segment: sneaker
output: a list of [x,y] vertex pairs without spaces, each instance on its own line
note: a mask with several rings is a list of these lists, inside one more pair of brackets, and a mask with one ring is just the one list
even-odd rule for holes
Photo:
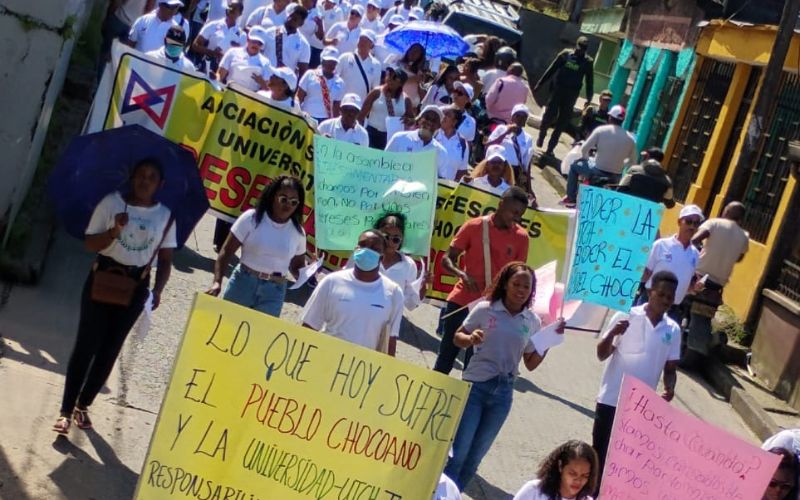
[[575,208],[576,206],[576,201],[571,199],[567,196],[565,196],[559,201],[559,205],[561,205],[567,208]]

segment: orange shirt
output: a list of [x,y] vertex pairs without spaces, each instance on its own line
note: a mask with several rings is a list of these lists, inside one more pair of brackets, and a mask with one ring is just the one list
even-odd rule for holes
[[[529,239],[525,229],[515,223],[512,228],[503,230],[496,227],[493,222],[494,216],[489,216],[489,236],[491,260],[491,273],[493,277],[508,263],[514,261],[527,262]],[[465,222],[461,227],[451,242],[451,246],[463,251],[461,258],[462,269],[475,280],[481,290],[485,290],[487,286],[484,277],[483,239],[482,218],[478,217]],[[447,301],[463,306],[479,298],[484,293],[468,291],[460,278],[448,296]]]

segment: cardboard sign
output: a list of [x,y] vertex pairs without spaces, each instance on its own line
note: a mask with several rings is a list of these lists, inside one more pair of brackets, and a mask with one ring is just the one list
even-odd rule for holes
[[201,293],[195,300],[134,497],[143,500],[186,497],[269,499],[346,498],[411,499],[431,498],[443,468],[470,389],[467,383],[328,336]]
[[317,135],[314,139],[315,205],[315,219],[317,247],[327,250],[351,250],[355,245],[361,232],[372,227],[381,216],[389,212],[400,212],[407,218],[402,251],[414,255],[427,255],[429,251],[437,191],[435,151],[412,153],[387,152],[351,144]]
[[683,413],[665,401],[647,385],[633,377],[624,376],[603,475],[600,497],[605,500],[638,500],[644,498],[664,500],[709,499],[751,500],[761,498],[780,460],[779,456],[764,451],[695,417]]
[[570,264],[570,275],[565,298],[582,300],[626,312],[630,310],[642,276],[652,244],[657,233],[663,211],[663,206],[646,200],[606,189],[581,185],[578,202],[578,218]]

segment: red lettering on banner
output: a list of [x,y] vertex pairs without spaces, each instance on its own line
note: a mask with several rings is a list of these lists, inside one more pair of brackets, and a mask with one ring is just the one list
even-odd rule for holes
[[255,207],[257,200],[262,192],[264,187],[268,185],[272,180],[267,177],[258,173],[254,180],[241,207],[242,212]]
[[223,187],[219,192],[220,196],[220,200],[226,207],[233,208],[237,208],[245,197],[246,187],[251,182],[251,175],[249,171],[242,167],[235,167],[229,171],[226,180],[227,187]]
[[211,184],[219,185],[222,180],[220,173],[213,171],[211,167],[224,171],[228,169],[228,162],[220,158],[210,154],[206,154],[203,158],[200,168],[200,174],[206,188],[206,193],[209,200],[213,200],[217,198],[217,193],[206,181],[210,181]]

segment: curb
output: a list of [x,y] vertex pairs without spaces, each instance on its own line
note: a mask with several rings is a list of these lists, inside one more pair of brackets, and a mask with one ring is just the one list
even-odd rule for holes
[[710,358],[703,372],[704,378],[729,401],[730,405],[742,419],[749,429],[762,441],[773,435],[780,429],[772,418],[745,390],[733,376],[728,368],[716,358]]
[[566,181],[560,173],[554,168],[550,166],[542,166],[541,169],[542,176],[560,196],[564,196],[566,193]]

